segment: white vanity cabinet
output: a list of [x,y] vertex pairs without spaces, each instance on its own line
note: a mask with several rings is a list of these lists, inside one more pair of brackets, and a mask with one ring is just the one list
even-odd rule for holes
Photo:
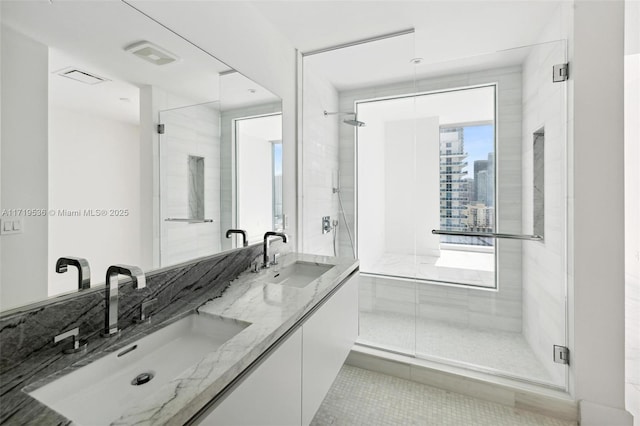
[[301,377],[302,347],[302,330],[298,329],[295,333],[291,335],[254,370],[201,421],[200,425],[214,426],[257,425],[273,426],[298,425],[300,420],[301,410],[302,381]]
[[277,425],[309,425],[338,373],[357,337],[358,327],[358,273],[356,272],[298,326],[296,330],[274,349],[219,402],[214,405],[194,423],[202,425],[244,425],[248,426]]
[[336,377],[357,337],[358,333],[358,288],[356,275],[352,277],[323,305],[302,325],[303,336],[302,349],[302,426],[310,423]]

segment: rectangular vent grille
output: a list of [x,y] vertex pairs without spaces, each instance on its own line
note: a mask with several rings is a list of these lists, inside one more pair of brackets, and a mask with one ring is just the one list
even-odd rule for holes
[[68,68],[58,72],[58,75],[80,82],[91,85],[102,83],[109,80],[107,79],[88,72],[73,68]]

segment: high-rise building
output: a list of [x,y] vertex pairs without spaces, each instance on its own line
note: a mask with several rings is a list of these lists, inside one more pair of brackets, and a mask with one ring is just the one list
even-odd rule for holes
[[487,183],[486,206],[489,207],[494,207],[494,169],[495,171],[494,164],[494,153],[490,151],[487,155]]
[[[462,222],[465,218],[466,206],[468,202],[468,183],[464,178],[467,173],[465,169],[467,165],[466,159],[467,154],[464,150],[464,139],[462,126],[454,128],[441,128],[440,133],[440,223],[442,229],[459,231],[464,230],[465,226]],[[444,242],[455,242],[449,237],[440,239]]]
[[486,184],[486,178],[479,180],[479,173],[486,171],[488,166],[488,160],[475,160],[474,163],[474,188],[475,198],[470,201],[477,202],[486,202],[486,193],[482,193],[483,197],[482,199],[480,198],[481,192],[478,187]]
[[487,205],[488,195],[488,189],[489,185],[488,176],[488,172],[486,169],[475,173],[475,178],[476,194],[475,192],[476,197],[475,201],[480,204]]
[[475,179],[473,178],[470,178],[466,179],[467,198],[469,202],[470,203],[475,202],[476,200],[475,183]]
[[[459,231],[494,232],[494,156],[492,152],[487,154],[487,160],[474,160],[474,178],[466,178],[467,172],[467,154],[464,149],[464,127],[456,127],[452,128],[441,128],[440,135],[440,221],[441,229]],[[441,242],[475,245],[493,245],[493,240],[485,238],[452,236],[441,236]]]

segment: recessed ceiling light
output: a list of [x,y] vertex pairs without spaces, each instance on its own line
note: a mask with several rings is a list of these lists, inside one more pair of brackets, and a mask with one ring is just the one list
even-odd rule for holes
[[247,92],[254,94],[256,93],[256,89],[252,88],[251,88],[247,90],[249,91]]
[[418,57],[414,58],[413,58],[409,61],[415,65],[418,65],[422,63],[423,62],[423,58]]
[[81,70],[73,67],[68,67],[61,70],[54,72],[57,74],[64,77],[80,82],[91,85],[102,83],[109,80],[86,71]]
[[124,50],[135,55],[138,57],[155,65],[165,65],[179,60],[179,57],[168,51],[148,41],[142,41],[131,44],[124,49]]
[[127,103],[131,102],[130,98],[122,97],[118,99],[121,101]]

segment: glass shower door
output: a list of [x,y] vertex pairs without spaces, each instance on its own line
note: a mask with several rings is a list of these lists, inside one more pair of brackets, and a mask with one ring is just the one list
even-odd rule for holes
[[[452,280],[447,284],[427,280],[417,285],[416,357],[423,358],[566,390],[568,369],[565,364],[554,362],[554,348],[566,348],[566,211],[567,193],[566,82],[553,83],[551,71],[554,65],[566,62],[566,43],[559,41],[473,58],[473,62],[485,64],[482,71],[462,74],[467,87],[491,86],[495,89],[494,127],[487,132],[495,135],[494,150],[477,151],[483,144],[471,145],[486,123],[471,123],[441,127],[440,144],[446,148],[451,142],[451,162],[447,152],[441,156],[441,202],[440,251],[463,251],[454,267],[459,270],[475,268],[481,282],[471,285],[470,279]],[[454,207],[455,190],[450,194],[448,188],[456,189],[456,163],[468,162],[461,170],[466,170],[466,197],[459,197],[459,223],[449,222],[449,206]],[[495,257],[491,268],[482,263],[481,255],[491,253]],[[464,142],[464,149],[456,150],[455,144]],[[466,153],[466,158],[456,156],[457,151]]]

